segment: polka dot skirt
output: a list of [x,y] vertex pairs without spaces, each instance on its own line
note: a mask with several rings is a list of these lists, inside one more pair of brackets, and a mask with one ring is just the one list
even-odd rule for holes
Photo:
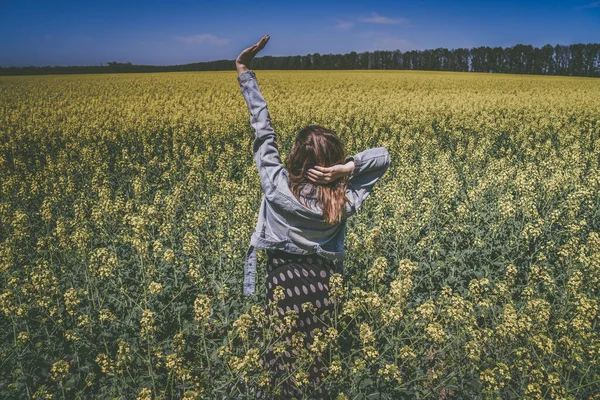
[[[271,347],[262,362],[272,373],[272,377],[277,379],[278,384],[284,381],[281,392],[282,398],[290,399],[294,397],[305,398],[303,395],[309,394],[311,399],[325,398],[325,391],[323,387],[322,380],[326,373],[326,368],[321,357],[316,356],[308,372],[309,385],[301,390],[296,387],[294,379],[295,363],[297,352],[291,345],[291,338],[296,332],[300,332],[304,338],[304,347],[308,348],[314,341],[314,330],[320,330],[323,334],[331,324],[330,319],[334,311],[329,295],[329,280],[331,275],[337,271],[333,262],[315,254],[307,255],[300,255],[287,253],[280,250],[267,250],[267,305],[264,310],[268,314],[269,306],[274,300],[274,290],[276,286],[282,286],[285,294],[285,298],[277,302],[275,310],[282,318],[287,311],[294,310],[298,315],[295,326],[291,333],[284,334],[284,340],[288,343],[289,349],[283,354],[273,354]],[[310,302],[316,310],[302,310],[302,303]]]

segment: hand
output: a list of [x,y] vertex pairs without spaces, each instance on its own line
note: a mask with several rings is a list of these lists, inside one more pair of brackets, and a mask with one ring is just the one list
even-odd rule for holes
[[235,61],[239,75],[249,70],[251,62],[259,51],[263,49],[270,38],[269,35],[264,35],[258,42],[252,46],[242,51]]
[[316,166],[311,169],[307,170],[307,177],[313,182],[317,184],[327,184],[335,181],[349,174],[353,171],[355,162],[351,161],[346,164],[338,164],[330,167],[326,167]]

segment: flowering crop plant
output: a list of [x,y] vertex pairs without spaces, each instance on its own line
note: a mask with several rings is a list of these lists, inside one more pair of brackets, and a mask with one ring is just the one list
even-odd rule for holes
[[[311,399],[308,380],[317,356],[325,358],[321,383],[330,399],[477,399],[600,399],[600,80],[587,78],[396,71],[256,71],[284,161],[298,131],[310,123],[336,130],[349,156],[371,147],[386,146],[393,163],[357,214],[347,221],[345,275],[334,274],[329,283],[336,314],[307,349],[302,335],[293,335],[291,342],[281,339],[296,326],[295,310],[279,316],[275,304],[266,308],[265,255],[260,251],[256,297],[242,297],[243,259],[257,218],[262,192],[252,154],[254,136],[235,72],[221,72],[0,77],[0,399],[122,398],[127,399],[254,399],[259,391],[273,399],[287,379]],[[293,373],[272,379],[261,359],[270,348],[275,355],[294,351],[298,356]]]

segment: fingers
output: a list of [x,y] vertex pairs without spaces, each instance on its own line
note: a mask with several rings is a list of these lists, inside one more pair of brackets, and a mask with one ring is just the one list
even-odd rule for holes
[[253,53],[255,54],[262,50],[265,46],[269,39],[268,35],[266,35],[258,41],[253,47],[252,45]]
[[254,45],[250,48],[257,50],[255,51],[257,52],[263,49],[268,41],[269,40],[269,36],[267,35],[265,35]]
[[266,35],[262,37],[257,44],[258,45],[262,48],[263,47],[264,47],[270,38],[269,35]]
[[270,38],[269,35],[265,35],[255,44],[243,50],[237,58],[236,61],[242,63],[249,63],[259,51],[263,49]]
[[[306,176],[312,181],[316,183],[328,183],[330,182],[332,177],[331,173],[328,172],[328,168],[318,167],[313,167],[314,168],[308,170]],[[317,168],[318,168],[322,171],[317,170]],[[322,172],[324,169],[326,172]]]
[[319,178],[323,178],[329,176],[331,173],[331,169],[327,167],[315,166],[308,170],[308,172],[313,174],[314,175]]
[[316,172],[309,169],[307,172],[307,177],[312,180],[316,182],[318,182],[321,178],[321,176],[316,174]]

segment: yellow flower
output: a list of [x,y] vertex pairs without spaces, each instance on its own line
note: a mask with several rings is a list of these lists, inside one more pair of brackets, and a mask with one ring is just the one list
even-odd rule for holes
[[112,360],[105,354],[103,353],[99,353],[101,354],[98,354],[95,360],[101,369],[102,372],[109,375],[113,375],[114,368]]
[[250,315],[245,313],[240,315],[237,320],[233,322],[233,327],[237,329],[237,333],[242,340],[246,340],[248,337],[248,331],[252,324],[252,319]]
[[279,285],[278,285],[274,288],[273,293],[274,299],[273,303],[277,303],[279,301],[284,299],[285,297],[285,291],[283,287]]
[[396,306],[392,306],[386,311],[385,316],[385,322],[384,322],[386,325],[394,323],[397,323],[401,321],[404,314],[403,313],[403,307]]
[[91,274],[101,280],[108,279],[112,277],[115,273],[119,265],[119,261],[116,254],[112,251],[107,248],[98,248],[92,255],[90,260],[89,267]]
[[381,368],[378,370],[378,374],[383,377],[383,378],[386,382],[390,382],[392,380],[396,380],[398,384],[403,382],[401,380],[398,366],[394,364],[386,364],[385,367]]
[[334,360],[330,365],[328,369],[328,370],[330,374],[333,378],[336,378],[341,374],[342,370],[342,364],[340,360]]
[[205,295],[199,294],[195,300],[194,305],[194,310],[195,314],[194,319],[199,322],[203,322],[209,318],[211,311],[211,301],[209,297]]
[[149,290],[150,294],[156,295],[161,293],[163,289],[163,288],[162,284],[154,281],[151,281],[148,287],[148,292]]
[[469,290],[471,295],[475,301],[475,303],[479,303],[482,299],[482,298],[487,292],[489,288],[489,280],[486,278],[482,278],[478,280],[474,279],[469,282]]
[[477,362],[480,360],[481,352],[481,345],[475,341],[471,341],[466,343],[465,348],[466,354],[467,352],[467,357],[473,362]]
[[370,326],[366,323],[362,323],[360,326],[360,337],[362,341],[365,346],[371,343],[375,340],[375,337]]
[[85,315],[79,315],[77,319],[77,326],[80,327],[86,326],[90,324],[91,323],[91,319],[89,315],[87,314],[83,314]]
[[368,279],[372,280],[375,282],[379,282],[383,279],[387,265],[387,259],[384,257],[378,257],[375,261],[372,266],[367,273]]
[[173,263],[175,258],[175,254],[173,250],[172,249],[168,249],[164,252],[163,257],[164,261],[171,264]]
[[79,340],[79,336],[77,335],[76,331],[72,330],[66,330],[64,334],[66,340],[69,341],[75,341]]
[[309,384],[308,378],[308,374],[304,371],[300,370],[298,370],[295,374],[294,376],[296,384],[300,387],[305,386]]
[[198,238],[190,232],[186,232],[184,236],[183,248],[184,254],[190,256],[197,252],[198,252],[199,247],[198,242]]
[[81,298],[79,298],[79,294],[80,294],[78,290],[74,288],[69,288],[64,294],[65,306],[66,310],[69,315],[74,315],[77,307],[81,303]]
[[355,374],[364,370],[365,370],[366,366],[365,360],[362,358],[357,358],[359,359],[355,359],[354,365],[352,368],[351,373],[354,374]]
[[148,388],[142,388],[139,393],[136,399],[137,400],[152,400],[152,391]]
[[362,300],[365,306],[373,313],[378,312],[382,306],[383,302],[379,294],[378,294],[374,292],[367,292],[363,299]]
[[196,391],[188,390],[184,393],[183,400],[200,400],[201,398],[200,394]]
[[217,298],[218,300],[222,300],[226,299],[228,294],[229,290],[228,286],[226,284],[222,284],[218,291]]
[[14,300],[14,296],[13,292],[9,289],[0,294],[0,306],[4,315],[8,317],[12,313],[16,310],[16,308],[13,302]]
[[426,326],[425,331],[429,339],[434,342],[439,343],[443,343],[446,339],[446,334],[444,330],[440,324],[438,323],[431,323]]
[[244,366],[244,363],[242,359],[236,356],[232,356],[229,361],[229,366],[232,370],[236,372],[241,370]]
[[411,360],[416,358],[416,354],[414,352],[409,346],[405,345],[400,350],[400,357],[405,360]]
[[152,334],[158,329],[155,325],[155,313],[150,310],[146,309],[142,313],[142,317],[140,323],[141,334],[144,339],[149,339]]
[[315,355],[321,357],[326,349],[328,345],[327,341],[323,340],[323,335],[319,330],[315,329],[314,334],[313,341],[309,347],[309,351],[313,353]]
[[341,299],[344,295],[345,290],[343,284],[343,280],[342,275],[338,273],[333,273],[335,274],[332,274],[329,281],[330,287],[330,292],[331,296],[335,299]]
[[117,318],[116,317],[110,310],[106,309],[102,309],[100,310],[99,311],[99,317],[100,321],[105,322],[110,322],[115,320]]
[[326,330],[325,335],[329,343],[334,343],[337,341],[338,337],[338,330],[332,327],[328,327]]
[[436,311],[435,305],[432,300],[428,300],[416,308],[415,318],[418,319],[420,318],[425,321],[433,321]]
[[118,347],[116,363],[117,373],[119,374],[123,374],[128,364],[132,362],[133,358],[131,352],[130,345],[126,341],[120,340]]
[[52,365],[51,370],[53,379],[58,380],[62,380],[67,378],[68,376],[69,368],[69,364],[67,361],[63,360],[59,360]]
[[19,345],[22,346],[26,344],[30,339],[30,336],[28,332],[26,331],[19,332],[19,333],[17,337]]
[[366,360],[372,363],[376,360],[379,355],[379,352],[372,346],[367,346],[363,348],[363,352],[365,359]]

